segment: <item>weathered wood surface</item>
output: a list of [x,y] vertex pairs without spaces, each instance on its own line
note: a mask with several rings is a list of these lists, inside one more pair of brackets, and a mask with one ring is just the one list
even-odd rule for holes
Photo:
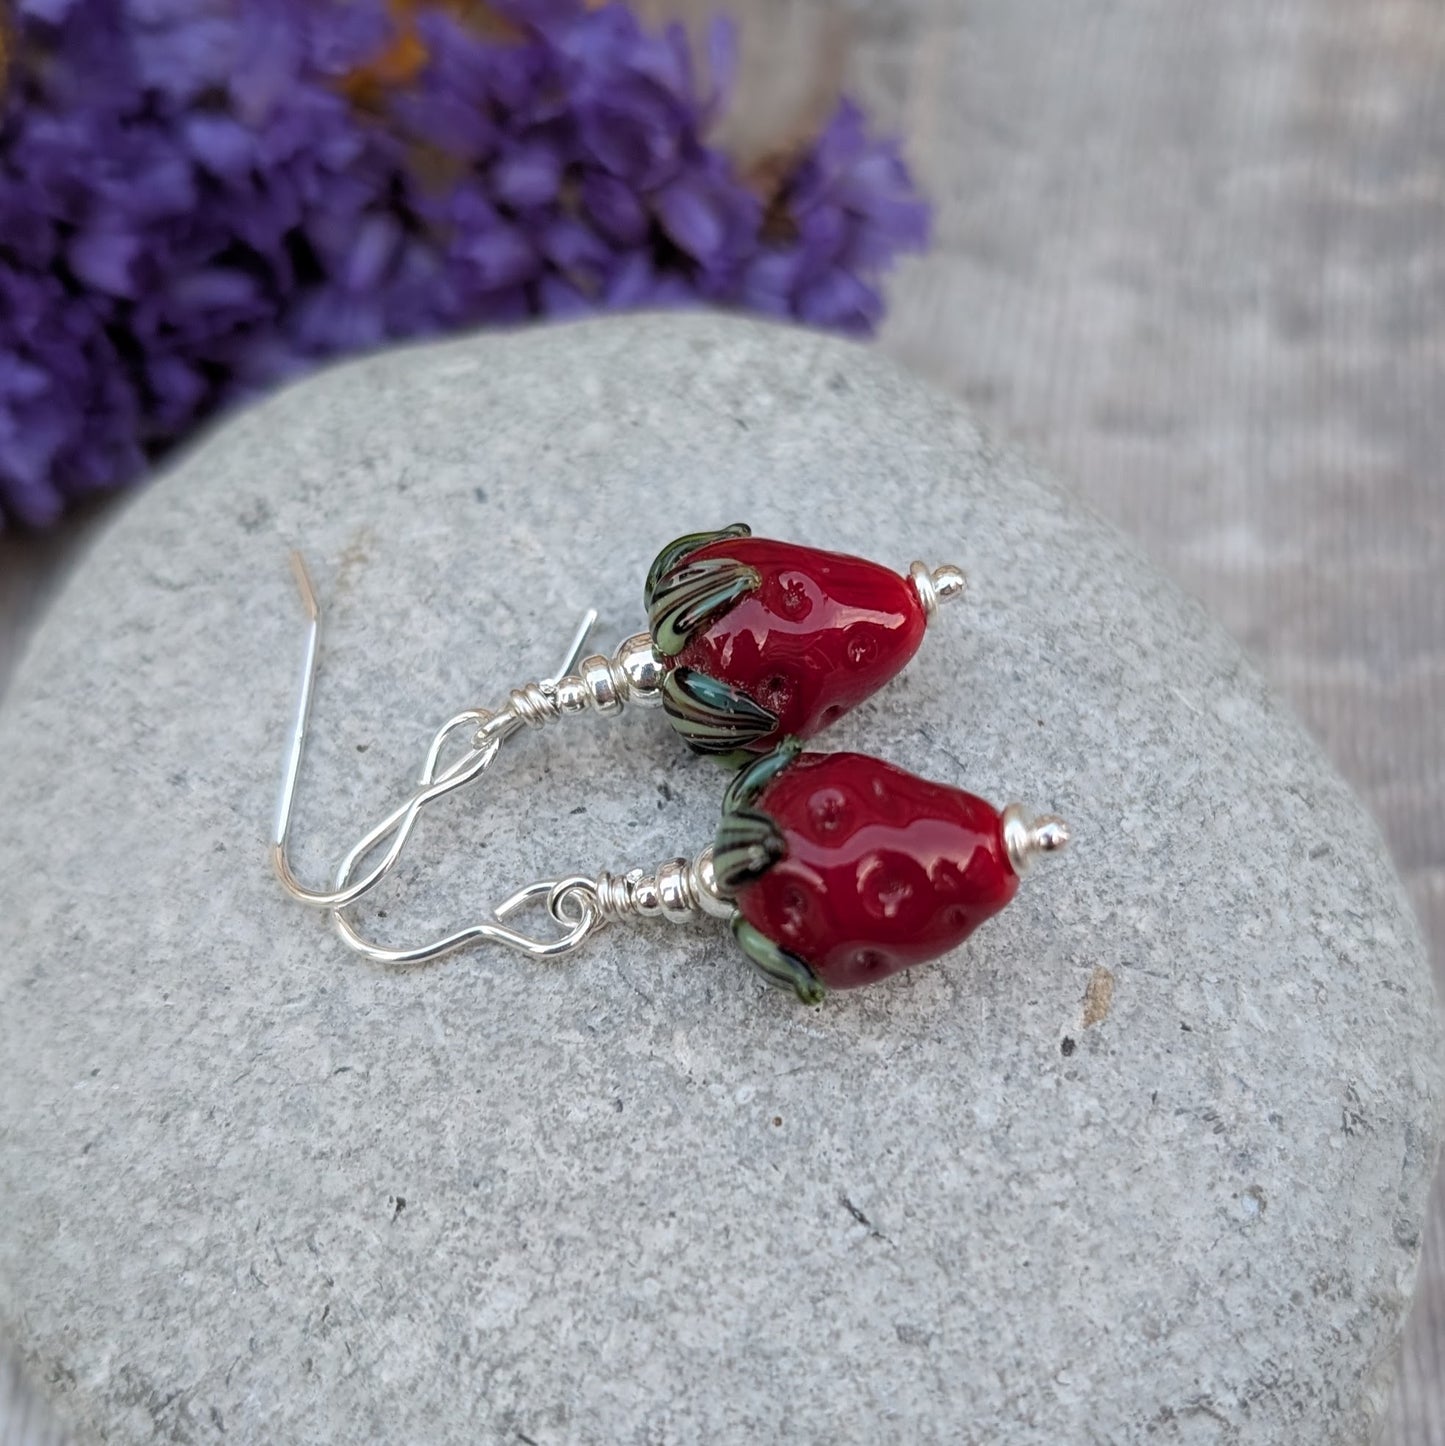
[[[1378,815],[1445,975],[1445,8],[1436,0],[1219,0],[1203,6],[1128,0],[732,0],[744,27],[744,67],[730,138],[755,154],[815,121],[841,83],[901,135],[940,210],[934,250],[898,275],[883,346],[966,398],[996,435],[1022,445],[1128,532],[1229,625],[1295,706]],[[1445,1442],[1445,1191],[1439,1189],[1421,1291],[1386,1440],[1396,1446]],[[64,539],[41,545],[0,540],[0,675],[36,599],[73,550]],[[650,13],[705,16],[714,0],[647,0]]]

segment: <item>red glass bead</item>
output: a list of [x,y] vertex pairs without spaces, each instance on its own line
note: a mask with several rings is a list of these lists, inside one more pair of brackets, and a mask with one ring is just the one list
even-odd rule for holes
[[989,803],[957,788],[932,782],[864,754],[803,754],[780,771],[747,806],[773,824],[781,838],[781,855],[736,890],[735,904],[745,922],[808,966],[823,986],[855,988],[950,951],[1013,898],[1019,883],[1005,848],[1000,815]]
[[731,537],[704,545],[685,558],[689,569],[711,561],[735,564],[756,574],[758,584],[695,629],[672,663],[712,679],[751,700],[775,719],[774,727],[742,744],[748,752],[767,752],[784,736],[812,737],[891,680],[915,655],[925,633],[927,616],[911,579],[876,563],[841,554],[764,539]]

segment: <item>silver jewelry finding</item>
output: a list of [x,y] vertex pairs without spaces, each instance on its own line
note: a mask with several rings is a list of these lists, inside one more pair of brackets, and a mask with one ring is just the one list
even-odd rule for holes
[[[480,777],[493,762],[503,742],[525,727],[541,727],[564,716],[594,709],[603,714],[620,712],[627,701],[650,707],[660,702],[664,670],[646,633],[627,638],[610,657],[597,654],[578,660],[596,622],[597,612],[589,609],[570,644],[558,677],[515,688],[500,709],[467,709],[447,721],[432,738],[416,789],[358,840],[340,861],[331,889],[315,889],[300,882],[289,864],[288,846],[319,661],[321,614],[319,601],[303,557],[293,551],[290,562],[308,618],[302,678],[270,846],[272,865],[285,890],[296,900],[330,912],[336,932],[351,949],[375,961],[399,965],[423,963],[475,942],[489,941],[540,959],[569,953],[603,925],[628,915],[685,922],[700,912],[726,918],[733,909],[717,890],[709,846],[695,859],[675,858],[654,870],[540,881],[521,887],[498,905],[488,919],[414,948],[390,948],[365,939],[343,911],[374,889],[393,870],[423,810]],[[541,905],[557,931],[531,935],[510,922],[529,906]],[[442,768],[442,754],[459,734],[467,739],[463,752]],[[363,873],[363,865],[380,851],[380,857]]]
[[1038,857],[1058,852],[1068,846],[1070,835],[1066,822],[1057,816],[1047,815],[1029,820],[1019,805],[1011,804],[1004,809],[1002,816],[1002,827],[1005,849],[1016,874],[1022,876]]
[[[623,918],[663,918],[673,923],[691,923],[699,914],[731,919],[734,905],[718,891],[711,867],[711,846],[691,860],[680,856],[666,861],[650,873],[638,868],[621,875],[603,872],[595,878],[579,875],[527,884],[495,907],[490,918],[417,947],[402,949],[378,945],[365,938],[340,909],[332,912],[336,932],[351,949],[373,961],[396,965],[413,965],[428,962],[473,943],[485,941],[500,944],[538,959],[561,957],[579,947],[598,930]],[[559,932],[554,935],[530,936],[508,922],[528,906],[540,904]]]
[[967,577],[960,568],[947,564],[931,569],[923,561],[914,561],[910,566],[909,577],[918,595],[926,617],[932,620],[941,604],[962,598],[967,589]]
[[[301,762],[307,736],[319,656],[321,617],[319,602],[303,557],[293,550],[290,561],[308,618],[302,679],[270,847],[271,863],[284,889],[294,898],[313,907],[335,911],[357,902],[379,884],[395,866],[424,808],[480,777],[492,763],[502,743],[526,726],[541,727],[564,716],[593,709],[604,714],[620,712],[627,701],[647,706],[660,702],[662,670],[646,633],[626,639],[610,658],[595,654],[577,661],[597,620],[596,610],[588,610],[570,646],[558,677],[515,688],[500,709],[467,709],[447,721],[433,736],[416,790],[358,841],[343,860],[331,889],[310,888],[297,878],[289,862],[288,848]],[[464,751],[444,768],[439,767],[442,753],[458,734],[467,737]],[[360,864],[381,849],[381,857],[357,878]]]

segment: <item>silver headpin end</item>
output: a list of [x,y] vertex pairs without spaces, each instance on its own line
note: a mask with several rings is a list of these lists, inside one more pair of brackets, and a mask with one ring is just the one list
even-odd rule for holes
[[918,594],[927,618],[931,620],[935,615],[939,605],[962,597],[967,589],[967,580],[963,570],[953,565],[947,564],[931,569],[921,561],[915,561],[910,565],[909,576]]
[[1011,804],[1004,811],[1002,817],[1002,831],[1005,848],[1015,873],[1021,877],[1038,857],[1058,853],[1067,847],[1070,837],[1068,826],[1063,819],[1050,814],[1029,820],[1020,805]]

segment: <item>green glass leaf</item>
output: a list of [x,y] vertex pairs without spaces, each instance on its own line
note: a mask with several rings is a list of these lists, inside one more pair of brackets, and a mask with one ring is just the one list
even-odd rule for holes
[[674,667],[668,672],[663,685],[664,708],[677,732],[695,752],[711,755],[732,755],[766,737],[776,728],[776,718],[746,695],[704,673],[685,667]]
[[754,568],[728,558],[710,558],[678,568],[666,575],[654,591],[649,612],[649,620],[655,648],[665,656],[675,656],[683,650],[693,633],[710,619],[759,586],[761,578]]
[[787,852],[783,835],[773,821],[764,814],[745,809],[725,813],[719,823],[713,845],[713,867],[718,884],[725,891],[732,891],[761,875]]
[[801,753],[803,746],[802,739],[790,736],[781,740],[772,752],[757,757],[739,772],[723,795],[722,808],[724,814],[745,809],[758,797],[771,781]]
[[651,614],[654,596],[663,577],[674,569],[690,554],[713,542],[751,536],[751,530],[746,524],[736,523],[720,530],[699,532],[682,536],[665,546],[658,554],[649,570],[644,589],[644,607]]
[[735,912],[732,922],[733,933],[744,952],[761,974],[776,986],[793,989],[802,1002],[812,1005],[820,1004],[826,996],[826,988],[805,962],[768,938]]

